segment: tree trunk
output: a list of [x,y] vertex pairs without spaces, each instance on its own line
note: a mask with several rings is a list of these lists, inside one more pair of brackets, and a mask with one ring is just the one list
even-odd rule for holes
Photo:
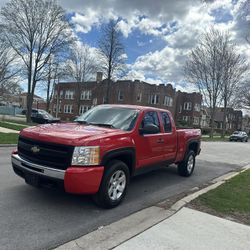
[[213,138],[214,134],[214,125],[215,125],[214,121],[215,117],[215,108],[211,108],[210,111],[211,109],[211,127],[210,134],[210,138]]
[[107,86],[106,97],[105,104],[109,104],[109,100],[110,90],[110,81],[111,83],[110,79],[107,79]]
[[31,99],[31,93],[32,71],[32,50],[30,53],[29,67],[28,72],[28,89],[26,101],[27,100],[26,106],[27,104],[26,111],[26,122],[29,123],[31,122],[31,114],[32,108],[33,96]]
[[46,111],[49,112],[50,102],[50,86],[51,82],[49,77],[48,80],[47,90],[46,99]]
[[81,87],[80,89],[81,82],[78,82],[77,85],[77,91],[76,95],[77,101],[77,111],[76,116],[78,116],[80,111],[81,96]]
[[227,108],[227,103],[225,99],[224,104],[223,115],[223,119],[222,130],[221,138],[225,138],[226,126],[226,122]]

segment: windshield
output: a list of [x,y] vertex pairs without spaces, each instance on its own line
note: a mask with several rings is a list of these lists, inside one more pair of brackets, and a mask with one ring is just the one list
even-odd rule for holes
[[240,134],[240,132],[238,131],[236,131],[232,134]]
[[117,107],[106,105],[102,105],[95,107],[85,113],[76,119],[75,121],[93,125],[102,126],[108,126],[114,128],[120,129],[125,131],[129,131],[133,129],[134,128],[139,111],[131,108]]
[[44,117],[48,119],[52,119],[54,117],[52,115],[47,112],[43,110],[39,110],[39,113],[43,115]]

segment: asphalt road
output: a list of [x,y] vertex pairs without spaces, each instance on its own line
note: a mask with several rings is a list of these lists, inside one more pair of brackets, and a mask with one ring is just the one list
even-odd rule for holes
[[169,197],[183,192],[191,188],[205,183],[212,179],[232,170],[250,163],[250,143],[231,143],[227,142],[223,143],[203,142],[201,155],[197,159],[196,168],[194,174],[188,178],[181,177],[177,175],[175,166],[153,172],[134,178],[131,182],[126,199],[119,207],[111,210],[104,210],[99,208],[94,205],[90,197],[84,196],[77,196],[66,194],[59,190],[40,189],[36,189],[25,184],[24,180],[15,175],[12,170],[10,162],[10,156],[11,148],[0,148],[0,249],[9,249],[13,250],[18,249],[50,249],[94,230],[101,226],[109,224],[137,211],[163,200]]

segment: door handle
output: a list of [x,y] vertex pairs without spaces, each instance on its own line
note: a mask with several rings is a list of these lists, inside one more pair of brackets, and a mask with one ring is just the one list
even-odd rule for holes
[[157,140],[157,143],[164,143],[164,139],[162,138],[161,138]]

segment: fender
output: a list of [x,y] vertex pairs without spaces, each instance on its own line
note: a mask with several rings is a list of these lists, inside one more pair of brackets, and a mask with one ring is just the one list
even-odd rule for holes
[[121,148],[113,150],[106,152],[102,158],[101,163],[102,166],[106,166],[109,161],[113,159],[121,159],[128,165],[130,172],[131,176],[134,173],[136,165],[136,155],[135,148],[133,147],[124,147],[126,148]]
[[192,139],[188,140],[186,145],[186,149],[185,156],[187,154],[189,150],[188,150],[191,144],[194,143],[198,144],[198,146],[197,150],[196,155],[200,155],[199,154],[201,150],[200,149],[200,140],[195,139]]

